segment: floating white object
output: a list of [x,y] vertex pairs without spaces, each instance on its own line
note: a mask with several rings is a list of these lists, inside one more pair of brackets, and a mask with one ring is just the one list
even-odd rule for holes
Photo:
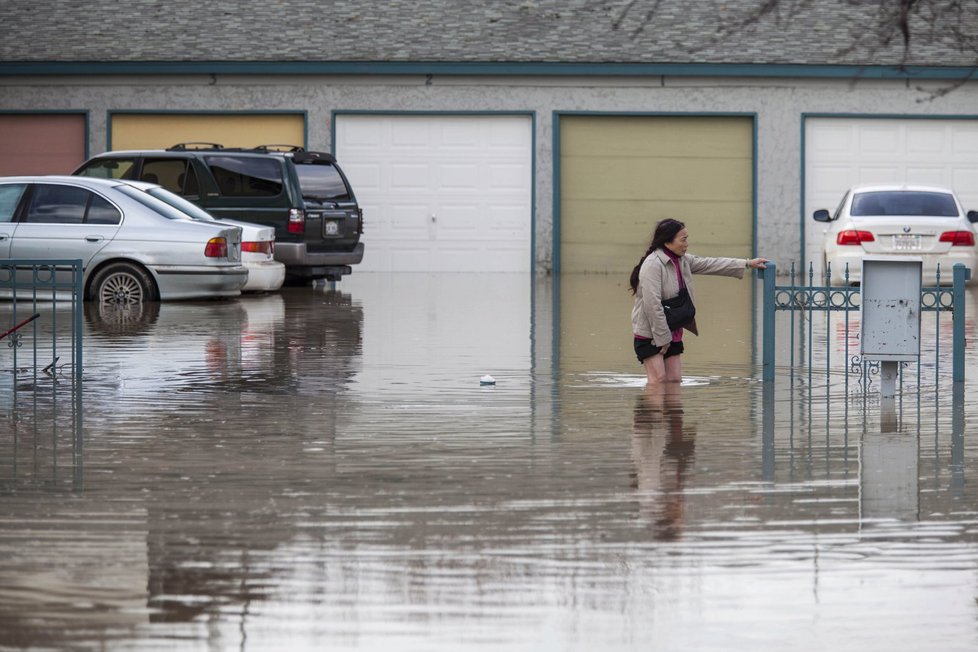
[[480,378],[480,385],[495,385],[495,379],[490,375],[485,375]]

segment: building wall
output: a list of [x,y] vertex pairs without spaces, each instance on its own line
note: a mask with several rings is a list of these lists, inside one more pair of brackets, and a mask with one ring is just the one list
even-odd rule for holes
[[978,116],[978,84],[969,84],[933,101],[917,85],[941,88],[941,82],[912,82],[892,80],[641,77],[370,76],[207,76],[0,77],[0,111],[74,110],[89,113],[89,154],[106,150],[108,117],[113,111],[219,111],[306,112],[309,148],[331,150],[333,111],[446,112],[532,111],[536,117],[535,234],[537,271],[549,271],[553,259],[554,183],[553,119],[555,112],[636,113],[748,113],[756,115],[757,253],[784,263],[800,258],[802,215],[802,113],[902,116]]

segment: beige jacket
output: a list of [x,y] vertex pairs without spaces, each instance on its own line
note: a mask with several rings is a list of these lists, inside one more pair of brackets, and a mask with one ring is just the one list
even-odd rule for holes
[[[632,334],[651,338],[656,346],[663,346],[672,341],[672,335],[667,325],[661,301],[679,295],[679,285],[675,269],[669,257],[659,248],[647,256],[640,269],[638,287],[632,312]],[[698,257],[688,253],[680,258],[683,279],[698,313],[703,309],[696,302],[692,278],[692,274],[706,274],[743,278],[747,263],[747,259],[708,257]],[[698,335],[695,319],[684,328]]]

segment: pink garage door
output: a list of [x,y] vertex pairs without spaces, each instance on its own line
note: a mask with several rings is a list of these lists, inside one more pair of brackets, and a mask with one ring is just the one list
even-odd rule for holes
[[0,114],[0,175],[69,174],[85,160],[85,116],[81,114]]

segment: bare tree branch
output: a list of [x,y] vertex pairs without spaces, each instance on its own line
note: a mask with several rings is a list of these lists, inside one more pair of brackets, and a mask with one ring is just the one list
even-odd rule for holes
[[[855,59],[859,61],[893,60],[895,54],[899,58],[898,67],[905,70],[916,60],[927,60],[926,51],[952,50],[967,55],[971,61],[969,74],[936,91],[919,90],[928,94],[931,100],[944,96],[978,77],[978,0],[841,0],[840,4],[850,7],[867,20],[849,25],[847,43],[832,50],[829,58],[840,61]],[[716,29],[704,32],[702,38],[674,43],[675,48],[690,56],[715,48],[718,42],[747,36],[789,24],[820,6],[825,0],[755,0],[741,3],[716,2]],[[600,7],[605,8],[612,17],[611,26],[616,30],[627,28],[632,39],[656,29],[658,20],[664,15],[673,20],[683,12],[683,0],[597,0]],[[656,34],[656,38],[668,38],[668,34]],[[735,6],[733,16],[727,13]]]

